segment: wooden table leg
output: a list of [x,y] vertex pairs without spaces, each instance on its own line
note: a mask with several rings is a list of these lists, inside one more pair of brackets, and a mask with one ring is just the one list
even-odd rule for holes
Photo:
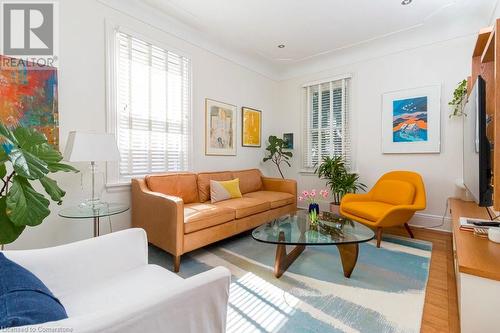
[[[286,270],[296,259],[300,254],[304,251],[305,247],[304,245],[299,245],[294,248],[288,255],[286,252],[286,244],[279,244],[277,245],[274,271],[274,275],[279,279]],[[284,236],[283,232],[280,232],[280,240],[284,240]]]
[[350,277],[355,266],[357,261],[359,250],[358,243],[352,244],[342,244],[336,245],[339,251],[345,277],[348,278]]

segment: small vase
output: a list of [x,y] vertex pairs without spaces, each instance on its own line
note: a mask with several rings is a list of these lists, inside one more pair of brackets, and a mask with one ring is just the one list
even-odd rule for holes
[[311,213],[313,211],[315,211],[318,216],[320,211],[319,207],[319,204],[315,203],[311,203],[309,206],[308,212]]

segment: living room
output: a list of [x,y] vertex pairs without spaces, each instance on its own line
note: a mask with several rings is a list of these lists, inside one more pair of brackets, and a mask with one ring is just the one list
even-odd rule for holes
[[[14,332],[25,328],[85,332],[495,332],[500,323],[495,315],[500,287],[500,239],[495,225],[461,226],[460,217],[497,220],[500,208],[500,191],[495,192],[497,162],[496,137],[497,64],[500,45],[496,31],[500,12],[497,0],[393,0],[380,3],[332,1],[81,0],[77,1],[2,1],[1,99],[2,175],[0,234],[0,262],[0,331]],[[467,126],[484,128],[487,147],[466,152]],[[23,294],[30,286],[15,283],[17,274],[28,274],[47,298],[38,304]],[[50,54],[35,48],[23,54],[30,44],[50,45]],[[342,182],[332,174],[334,169],[351,180]],[[483,122],[466,116],[475,111]],[[50,30],[39,28],[50,22]]]

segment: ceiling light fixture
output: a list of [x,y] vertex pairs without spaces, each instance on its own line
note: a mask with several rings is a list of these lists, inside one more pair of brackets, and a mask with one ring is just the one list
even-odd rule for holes
[[285,48],[285,45],[283,44],[281,44],[276,47],[283,49],[281,48]]
[[412,0],[402,0],[401,5],[408,5],[412,3]]

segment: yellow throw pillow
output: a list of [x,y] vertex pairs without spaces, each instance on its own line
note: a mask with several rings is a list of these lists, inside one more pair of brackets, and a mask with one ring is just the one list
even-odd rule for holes
[[228,181],[218,181],[210,180],[210,184],[211,202],[213,203],[234,198],[241,198],[242,196],[239,186],[239,178]]

